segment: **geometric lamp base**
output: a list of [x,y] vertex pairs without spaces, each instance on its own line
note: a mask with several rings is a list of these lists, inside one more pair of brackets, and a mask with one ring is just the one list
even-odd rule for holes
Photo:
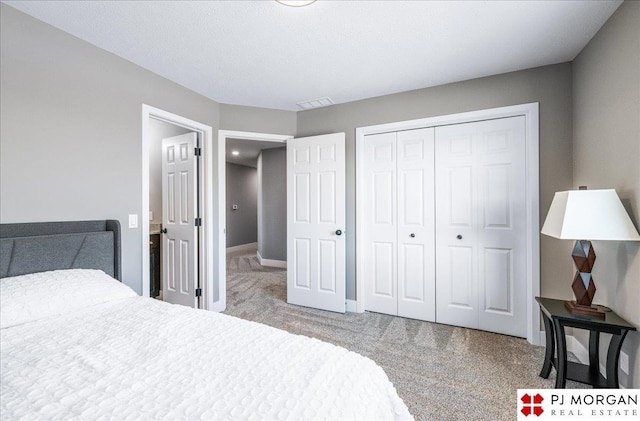
[[596,291],[595,283],[591,273],[595,264],[596,256],[592,245],[590,241],[580,240],[575,243],[572,253],[572,257],[578,270],[571,285],[576,299],[575,301],[565,301],[565,307],[573,314],[586,315],[606,319],[606,313],[597,307],[591,305]]
[[565,307],[573,314],[587,315],[604,319],[606,318],[606,312],[594,306],[588,306],[577,304],[576,301],[565,301]]
[[578,270],[571,285],[578,304],[585,306],[590,306],[595,295],[596,291],[595,283],[591,273],[596,259],[595,251],[590,241],[576,241],[574,248],[572,252],[572,257]]

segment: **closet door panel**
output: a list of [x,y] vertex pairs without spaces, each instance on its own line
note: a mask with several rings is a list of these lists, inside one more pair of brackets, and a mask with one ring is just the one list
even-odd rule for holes
[[477,199],[477,177],[474,161],[474,152],[477,142],[472,128],[465,125],[454,125],[435,128],[435,138],[436,186],[435,190],[436,206],[436,252],[437,266],[436,270],[437,322],[472,328],[478,328],[477,232],[475,228],[477,217],[475,206]]
[[425,247],[421,244],[405,244],[400,245],[399,254],[399,271],[402,275],[399,278],[399,315],[407,317],[413,317],[407,314],[406,302],[413,303],[424,303],[427,297],[424,284],[426,264],[424,256],[425,252]]
[[480,173],[478,189],[480,198],[478,205],[478,248],[482,256],[478,261],[479,285],[483,293],[480,297],[479,318],[479,328],[505,334],[522,337],[526,336],[526,243],[526,183],[525,116],[481,122],[479,132],[481,136],[476,161]]
[[448,269],[450,274],[450,286],[447,298],[448,305],[463,310],[469,310],[475,312],[475,306],[476,298],[473,293],[476,280],[473,270],[474,258],[474,252],[473,247],[465,246],[448,246],[448,261],[449,265]]
[[373,298],[381,300],[390,299],[395,300],[395,277],[394,273],[395,267],[395,245],[391,242],[379,242],[372,242],[372,258],[371,263],[373,271],[373,289],[371,293]]
[[366,189],[363,215],[366,228],[364,243],[365,247],[361,252],[365,254],[365,259],[367,263],[364,268],[357,268],[365,273],[365,310],[397,315],[398,311],[397,294],[397,243],[396,239],[397,225],[397,215],[396,136],[395,132],[366,136],[364,156],[365,166],[365,181],[362,186]]
[[397,167],[398,189],[397,211],[398,215],[397,241],[398,247],[398,315],[428,321],[435,321],[435,287],[434,210],[433,204],[434,186],[434,128],[421,129],[397,132],[397,146],[398,154]]
[[507,118],[460,124],[436,128],[436,256],[438,263],[436,275],[437,305],[437,321],[517,336],[526,336],[526,224],[526,188],[525,117]]
[[483,252],[482,261],[484,268],[482,276],[485,280],[484,299],[482,310],[486,312],[509,314],[513,313],[513,254],[511,249],[488,248],[484,248]]

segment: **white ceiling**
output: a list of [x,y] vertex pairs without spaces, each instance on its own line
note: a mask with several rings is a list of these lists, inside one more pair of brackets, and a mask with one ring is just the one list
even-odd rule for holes
[[[228,162],[256,168],[257,164],[257,158],[260,152],[265,149],[279,148],[286,147],[286,142],[280,142],[257,141],[253,140],[228,138],[226,142],[226,162]],[[235,150],[238,151],[240,155],[235,156],[231,153]]]
[[252,1],[3,1],[9,5],[219,102],[298,111],[297,102],[326,97],[340,103],[572,60],[623,1],[318,1],[307,7],[288,7],[271,0]]

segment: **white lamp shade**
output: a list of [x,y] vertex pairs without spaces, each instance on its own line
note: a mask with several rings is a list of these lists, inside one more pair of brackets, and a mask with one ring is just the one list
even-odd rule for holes
[[610,189],[604,190],[579,190],[556,192],[542,229],[540,233],[560,239],[582,240],[640,241],[640,237],[614,189]]

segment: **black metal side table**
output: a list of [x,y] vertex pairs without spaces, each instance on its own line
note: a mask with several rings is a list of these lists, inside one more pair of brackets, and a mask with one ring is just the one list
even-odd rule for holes
[[[545,360],[539,377],[548,378],[553,365],[557,372],[555,388],[565,388],[567,379],[591,385],[597,388],[619,388],[618,375],[618,365],[621,346],[628,331],[635,331],[636,327],[631,325],[612,311],[607,313],[605,319],[590,316],[574,315],[565,308],[564,300],[536,297],[541,309],[545,326],[546,342]],[[567,361],[565,327],[569,327],[589,330],[589,365]],[[606,366],[606,378],[600,373],[599,364],[599,337],[601,332],[611,334],[612,337],[608,348]],[[557,347],[557,358],[555,353]]]

